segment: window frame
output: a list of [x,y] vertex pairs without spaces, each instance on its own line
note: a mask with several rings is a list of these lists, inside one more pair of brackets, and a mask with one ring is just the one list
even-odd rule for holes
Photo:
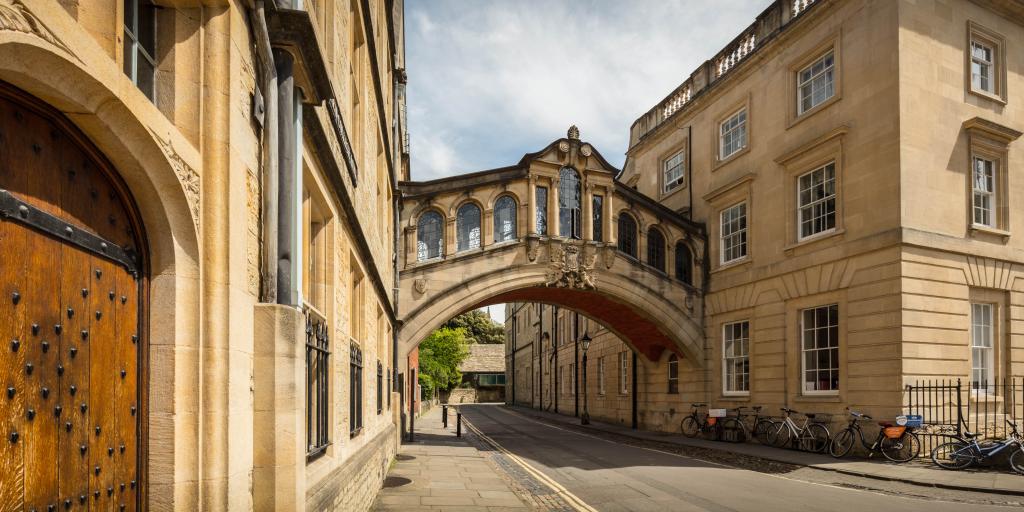
[[[693,286],[693,260],[694,262],[693,253],[688,245],[684,241],[680,240],[675,243],[673,252],[675,280],[688,285]],[[680,262],[680,260],[685,254],[685,261]],[[679,270],[685,270],[681,273]]]
[[[751,385],[750,356],[751,350],[750,321],[745,319],[730,322],[726,322],[721,325],[721,348],[722,396],[749,396]],[[745,379],[746,389],[730,389],[730,378],[729,369],[733,362],[746,363]],[[745,354],[728,356],[727,346],[730,341],[734,343],[741,340],[744,344]],[[737,338],[731,328],[740,327],[745,334]],[[727,336],[731,332],[733,337]]]
[[[685,149],[678,149],[668,154],[670,155],[662,160],[661,165],[662,194],[666,195],[676,190],[681,189],[686,187],[687,162],[686,157],[687,153]],[[678,157],[680,162],[672,166],[673,170],[678,169],[679,173],[678,177],[670,181],[668,175],[669,163]]]
[[[828,48],[820,53],[809,62],[799,68],[796,72],[796,94],[797,116],[803,116],[826,104],[836,95],[838,78],[836,52],[834,48]],[[831,80],[825,87],[831,86],[831,94],[814,104],[814,81],[820,76],[824,76],[831,70]],[[804,86],[810,86],[810,97],[812,104],[806,108],[803,104]],[[810,68],[812,75],[806,80],[801,80],[801,75]],[[819,63],[823,64],[821,71],[815,74],[812,69]],[[832,61],[830,65],[826,66],[822,63],[830,57]]]
[[[800,365],[801,371],[799,377],[801,394],[807,396],[815,395],[820,396],[838,395],[843,388],[841,351],[842,339],[842,319],[840,313],[840,306],[838,302],[834,302],[825,304],[798,309],[799,330],[798,335]],[[806,323],[806,317],[805,313],[835,307],[836,322],[835,326],[836,332],[835,345],[831,347],[831,337],[829,338],[830,346],[823,349],[816,346],[808,350],[805,345],[805,336],[808,330]],[[837,385],[834,389],[807,389],[807,383],[806,378],[808,370],[807,363],[807,352],[812,351],[816,352],[823,350],[835,350],[835,367],[831,366],[825,370],[831,371],[835,369]],[[813,371],[822,372],[821,368],[816,366]],[[831,329],[832,324],[826,324],[825,329]],[[822,328],[815,323],[814,330]]]
[[[965,88],[967,92],[978,97],[1004,104],[1008,102],[1007,91],[1007,48],[1005,36],[979,24],[972,20],[967,20],[966,38],[964,50],[965,72]],[[975,44],[988,48],[991,52],[991,59],[988,63],[991,71],[989,78],[991,85],[991,90],[975,87],[973,67],[975,62],[974,48]]]
[[[445,255],[445,216],[435,209],[430,209],[421,213],[417,219],[416,228],[416,263],[427,262],[443,259]],[[424,233],[423,229],[425,219],[429,217],[436,217],[438,228],[437,232],[438,238],[438,254],[432,257],[430,255],[429,245],[423,241]],[[421,252],[421,244],[426,248],[425,257],[421,257],[424,253]]]
[[[518,237],[517,220],[518,222],[518,201],[510,194],[503,194],[495,200],[494,204],[493,215],[494,231],[493,235],[494,243],[502,243],[516,240]],[[499,222],[509,221],[512,230],[508,232],[503,229],[499,229]],[[508,212],[509,219],[502,219],[504,210]],[[511,203],[510,209],[505,207]]]
[[355,437],[361,433],[363,428],[363,382],[362,374],[363,370],[362,351],[359,345],[354,342],[350,342],[349,379],[350,388],[349,391],[349,433],[350,437]]
[[619,391],[620,395],[629,395],[629,351],[619,351],[619,378],[620,382]]
[[[305,304],[304,309],[306,325],[305,331],[306,381],[306,461],[309,462],[323,456],[332,443],[330,422],[331,394],[330,384],[331,370],[331,359],[330,330],[324,316],[311,306]],[[315,423],[312,417],[315,404]]]
[[[843,90],[843,70],[842,29],[837,27],[834,31],[822,37],[819,43],[811,47],[795,58],[791,60],[788,69],[788,107],[786,115],[788,121],[785,129],[789,129],[820,112],[841,99]],[[799,73],[831,51],[833,56],[833,95],[821,103],[808,110],[801,110],[800,100]]]
[[[584,196],[582,190],[582,179],[580,173],[574,168],[570,166],[564,166],[559,170],[558,195],[558,221],[559,225],[558,236],[571,239],[583,239],[582,214]],[[573,193],[572,197],[566,193]],[[568,225],[564,224],[567,219]],[[569,202],[574,202],[575,206]]]
[[[989,229],[1000,229],[999,217],[1000,205],[999,193],[1002,192],[999,182],[1000,174],[999,161],[987,155],[975,153],[971,155],[971,181],[971,226]],[[978,162],[987,163],[990,174],[987,180],[991,182],[990,190],[978,190]],[[978,199],[979,194],[988,199],[989,205],[981,211],[987,212],[989,219],[988,223],[978,221],[979,204]]]
[[[484,247],[483,240],[483,210],[477,202],[467,201],[459,206],[456,212],[456,253],[471,251],[480,249]],[[463,211],[468,211],[469,207],[475,210],[476,217],[475,222],[476,235],[474,244],[473,229],[472,224],[466,234],[465,240],[463,238],[463,223],[469,220],[463,220]]]
[[[617,227],[616,232],[616,247],[618,252],[634,260],[639,260],[639,232],[640,228],[639,223],[636,217],[624,210],[620,212],[616,222]],[[633,235],[630,237],[632,241],[631,246],[632,252],[624,250],[625,239],[622,235],[623,217],[633,224],[629,232]]]
[[[747,235],[749,227],[748,201],[744,200],[721,209],[719,213],[719,260],[721,266],[731,265],[746,260],[749,256],[749,241]],[[742,215],[743,223],[743,227],[731,232],[727,234],[725,231],[726,224],[725,217],[728,212],[742,207],[743,211]],[[730,259],[726,259],[726,239],[735,236],[741,236],[743,240],[736,245],[730,247],[742,247],[742,255],[734,257]]]
[[[997,304],[979,301],[970,301],[971,313],[970,318],[971,328],[969,342],[971,369],[969,384],[972,391],[987,393],[994,389],[994,384],[997,377],[997,363],[996,352],[999,345],[998,340],[998,331]],[[978,327],[987,328],[988,338],[988,346],[978,344],[976,337]],[[977,308],[984,308],[988,312],[987,325],[979,325],[976,320]],[[978,350],[985,350],[985,368],[980,367],[975,357]],[[988,378],[983,381],[976,380],[975,376],[978,371],[986,372]],[[979,387],[978,382],[985,382],[985,387]]]
[[[722,120],[717,123],[718,135],[718,160],[723,162],[737,155],[742,151],[747,148],[749,141],[748,134],[749,116],[746,104],[730,113]],[[742,136],[742,144],[737,146],[727,153],[726,150],[726,137],[737,133]],[[743,117],[742,121],[738,121],[737,124],[725,132],[722,131],[727,124],[741,116]]]
[[[801,242],[815,238],[828,236],[838,230],[839,194],[839,183],[836,160],[832,160],[809,171],[802,173],[796,177],[796,210],[797,214],[796,225],[796,234],[797,242]],[[820,199],[813,199],[809,204],[802,204],[802,181],[804,177],[810,176],[820,171],[827,176],[828,168],[831,168],[832,174],[830,181],[832,182],[832,193]],[[832,202],[831,216],[832,220],[832,227],[805,235],[803,231],[805,209],[810,209],[812,213],[815,206],[819,204],[826,204],[830,198]],[[829,181],[826,177],[822,182],[822,187]],[[823,218],[828,219],[828,213]],[[813,225],[814,216],[811,220]]]
[[[667,239],[664,233],[657,227],[653,225],[648,227],[646,234],[646,259],[645,264],[659,272],[667,274],[666,266],[667,262]],[[652,242],[652,234],[661,240],[656,244]]]
[[605,365],[605,358],[606,357],[602,356],[597,359],[598,392],[599,395],[602,396],[606,395]]
[[[548,236],[549,231],[548,212],[549,191],[547,186],[536,185],[534,192],[535,213],[536,221],[534,228],[537,235],[542,236]],[[543,195],[543,201],[541,198]]]
[[600,194],[592,194],[591,197],[592,231],[591,236],[592,241],[599,242],[603,242],[604,226],[603,227],[604,214],[604,195]]
[[[124,35],[122,56],[123,60],[126,54],[131,54],[131,63],[123,62],[122,71],[137,88],[155,105],[156,101],[156,81],[157,63],[155,57],[157,50],[158,21],[157,7],[152,0],[125,0],[120,4],[123,10],[122,29]],[[149,10],[152,17],[152,41],[153,48],[151,53],[142,42],[146,34],[139,33],[142,29],[139,22],[144,6]],[[153,74],[150,82],[152,90],[147,92],[139,83],[139,72],[138,65],[140,56],[152,66]],[[130,26],[128,18],[129,10],[132,18]],[[130,73],[123,69],[130,65]],[[132,8],[127,8],[130,3]]]
[[674,353],[670,353],[667,363],[667,394],[679,394],[679,357]]

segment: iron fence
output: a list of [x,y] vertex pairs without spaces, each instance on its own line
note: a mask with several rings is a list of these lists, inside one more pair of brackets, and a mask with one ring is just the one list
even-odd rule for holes
[[981,439],[1002,439],[1010,434],[1011,428],[1007,421],[1017,423],[1019,427],[1024,427],[1021,423],[1024,418],[1024,377],[1010,377],[987,382],[977,382],[963,383],[960,379],[934,380],[920,380],[905,387],[905,413],[913,415],[921,415],[924,426],[916,431],[923,445],[919,456],[928,457],[935,446],[969,432],[981,434]]

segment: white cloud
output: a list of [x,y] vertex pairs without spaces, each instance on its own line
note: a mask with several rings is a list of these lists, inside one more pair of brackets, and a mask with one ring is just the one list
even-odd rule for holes
[[693,0],[560,2],[533,0],[490,2],[467,0],[409,0],[407,7],[407,59],[410,77],[408,94],[413,179],[423,180],[507,165],[563,135],[570,124],[578,124],[583,139],[592,143],[613,165],[622,165],[630,124],[682,82],[694,69],[739,34],[769,2],[765,0],[723,0],[703,2]]

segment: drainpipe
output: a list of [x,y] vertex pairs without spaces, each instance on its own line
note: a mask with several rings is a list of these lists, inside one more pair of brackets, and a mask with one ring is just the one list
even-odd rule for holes
[[263,217],[262,234],[263,244],[261,301],[276,301],[277,293],[277,239],[274,229],[277,225],[278,211],[277,195],[278,191],[277,153],[278,149],[277,75],[265,15],[265,5],[263,0],[256,0],[254,9],[249,12],[259,61],[263,76],[264,118],[263,124],[262,201]]
[[553,408],[556,415],[559,411],[558,404],[559,385],[558,372],[558,357],[560,337],[560,329],[558,329],[558,318],[559,308],[556,306],[552,306],[552,317],[551,328],[553,333],[552,337],[553,351],[552,379],[553,381],[552,389],[553,401]]
[[631,427],[634,431],[638,429],[638,413],[637,409],[638,403],[638,396],[639,390],[637,389],[638,379],[637,371],[638,367],[638,361],[637,354],[634,350],[632,353],[632,410]]
[[573,332],[574,348],[574,367],[575,371],[573,372],[574,400],[575,417],[579,417],[579,376],[580,372],[579,363],[579,337],[578,330],[579,314],[574,312]]
[[543,409],[543,360],[544,356],[543,323],[543,304],[539,304],[538,309],[539,313],[538,338],[539,355],[538,360],[539,392],[538,409],[542,411]]

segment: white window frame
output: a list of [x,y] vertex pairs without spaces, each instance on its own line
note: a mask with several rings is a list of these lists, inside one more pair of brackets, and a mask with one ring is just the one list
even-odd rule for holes
[[[799,69],[796,78],[796,99],[798,116],[810,111],[830,100],[836,93],[835,81],[836,75],[835,65],[836,61],[834,48],[830,48],[809,64]],[[820,77],[826,78],[821,85],[827,92],[831,87],[831,92],[815,102],[815,93],[819,90],[814,81]],[[805,88],[810,92],[806,95],[810,100],[810,104],[805,107],[803,101]],[[809,70],[812,72],[808,78],[803,79],[804,72]],[[818,72],[814,72],[814,67],[821,64],[822,68]],[[831,63],[825,66],[825,61],[831,57]]]
[[[970,381],[972,390],[977,389],[982,392],[986,392],[994,388],[995,368],[996,333],[995,304],[989,303],[971,303],[971,334],[970,339],[971,361],[971,372]],[[984,382],[985,386],[978,388],[978,382]]]
[[[976,226],[982,226],[990,228],[998,228],[998,197],[997,193],[998,179],[998,164],[995,160],[975,155],[972,159],[972,177],[971,181],[972,191],[972,224]],[[979,168],[979,164],[987,164],[987,168],[983,170]],[[979,222],[979,212],[984,218]],[[979,181],[982,176],[983,180]]]
[[606,395],[605,376],[605,357],[598,357],[597,374],[598,372],[598,391],[599,395]]
[[[997,55],[998,47],[992,44],[987,41],[981,40],[972,34],[970,42],[970,52],[971,88],[976,91],[982,92],[987,94],[996,95],[998,91],[997,86],[998,71],[997,66]],[[975,72],[976,67],[980,70],[984,69],[988,73],[986,77],[981,77],[980,74]],[[988,56],[987,61],[984,56],[979,56],[975,50],[988,51]],[[988,87],[983,87],[980,81],[982,78],[988,81]]]
[[629,393],[628,379],[629,375],[628,371],[629,367],[629,363],[628,352],[624,351],[619,353],[619,374],[620,386],[619,393],[625,395]]
[[[841,327],[839,319],[839,305],[834,303],[800,310],[800,348],[801,370],[800,378],[802,393],[806,395],[837,395],[842,387],[839,358],[840,354],[839,331]],[[808,389],[806,377],[808,372],[807,363],[807,355],[811,352],[818,352],[824,350],[835,350],[835,361],[825,371],[836,371],[838,383],[836,389]],[[808,328],[806,321],[806,313],[836,307],[836,321],[835,326],[836,336],[834,340],[829,337],[827,346],[808,349],[805,340],[809,330],[831,329],[832,323],[821,326],[816,324]],[[813,371],[821,372],[822,368],[816,366]],[[816,319],[816,314],[812,314]]]
[[[131,20],[125,19],[122,27],[125,38],[123,42],[130,56],[130,61],[124,64],[131,69],[125,73],[136,87],[140,89],[147,98],[155,104],[156,98],[156,80],[157,64],[153,55],[140,43],[140,39],[148,34],[138,34],[140,27],[139,18],[143,2],[139,0],[125,0],[125,4],[131,3],[133,15]],[[139,82],[139,61],[140,57],[150,64],[153,70],[152,83],[152,90],[147,92],[142,87]],[[156,49],[157,25],[156,12],[154,5],[152,26],[154,42],[154,52]],[[127,14],[127,6],[124,13]]]
[[[748,254],[748,246],[747,231],[748,227],[747,214],[747,202],[743,201],[722,210],[720,214],[720,234],[719,238],[720,258],[720,263],[724,265],[740,261],[746,258]],[[734,248],[741,253],[731,258],[727,258],[727,254],[732,253]],[[742,211],[734,218],[733,211]],[[742,218],[742,228],[740,225]],[[733,223],[737,224],[734,228]]]
[[[801,241],[834,232],[837,224],[837,212],[838,190],[837,185],[835,160],[828,163],[797,177],[796,183],[797,191],[797,239]],[[811,177],[812,183],[806,190],[811,191],[819,184],[827,190],[829,181],[831,182],[832,192],[819,198],[811,198],[810,202],[804,203],[803,193],[804,189],[802,183],[805,177]],[[810,221],[813,229],[814,221],[820,218],[826,220],[830,217],[832,218],[831,227],[818,231],[813,231],[808,234],[804,234],[803,228],[805,220]],[[813,176],[820,172],[824,178],[818,183],[813,182]],[[819,215],[814,214],[816,206],[822,208],[825,212]],[[827,211],[828,200],[832,201],[831,211]],[[830,169],[831,173],[830,179],[828,175]]]
[[736,154],[746,148],[748,142],[747,131],[747,111],[746,107],[742,107],[727,118],[719,123],[719,160],[723,161]]
[[[750,392],[750,365],[749,361],[750,351],[750,341],[749,320],[733,322],[722,324],[722,391],[724,396],[748,396]],[[746,371],[741,374],[736,373],[730,374],[730,368],[735,369],[734,363],[743,363],[746,362]],[[737,342],[741,342],[743,350],[739,353],[734,349],[730,355],[729,345],[731,341],[733,347],[737,347]],[[741,381],[737,378],[741,375],[745,376],[745,389],[741,389],[736,385]],[[740,333],[737,337],[735,329],[740,328]]]
[[677,188],[685,186],[686,164],[685,158],[686,156],[685,150],[680,150],[668,157],[662,164],[663,192],[667,193]]

